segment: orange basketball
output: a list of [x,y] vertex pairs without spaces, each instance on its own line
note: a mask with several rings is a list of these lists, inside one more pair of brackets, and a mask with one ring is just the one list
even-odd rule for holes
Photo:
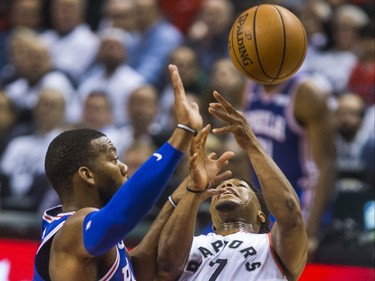
[[228,40],[231,59],[237,69],[250,79],[263,84],[276,84],[288,79],[299,69],[305,58],[307,49],[307,40],[305,30],[300,20],[291,12],[287,9],[278,5],[262,4],[248,9],[238,16],[231,29]]

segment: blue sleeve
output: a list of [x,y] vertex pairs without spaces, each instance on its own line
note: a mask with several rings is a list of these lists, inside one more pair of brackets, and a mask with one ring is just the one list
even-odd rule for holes
[[165,143],[158,151],[151,156],[123,186],[122,185],[106,206],[98,211],[88,214],[84,220],[83,229],[83,239],[86,250],[91,254],[97,256],[103,254],[113,247],[128,234],[149,211],[154,205],[160,196],[183,155],[181,152],[172,147],[169,143]]

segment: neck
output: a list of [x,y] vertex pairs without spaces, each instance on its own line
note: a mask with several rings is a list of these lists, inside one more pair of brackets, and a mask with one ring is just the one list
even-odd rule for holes
[[256,232],[252,224],[241,222],[230,222],[226,223],[223,223],[220,228],[216,231],[216,233],[224,236],[227,235],[239,232],[241,231],[251,233],[256,233]]

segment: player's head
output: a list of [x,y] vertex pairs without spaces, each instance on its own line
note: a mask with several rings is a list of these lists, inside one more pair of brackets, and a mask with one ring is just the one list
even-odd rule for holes
[[110,140],[103,133],[90,129],[76,129],[63,132],[54,139],[50,144],[48,148],[45,160],[45,165],[46,175],[63,202],[78,194],[86,199],[94,197],[98,199],[102,205],[108,202],[119,187],[126,181],[127,167],[117,159],[116,150]]
[[247,224],[251,224],[255,232],[260,233],[265,233],[269,232],[270,219],[269,218],[269,212],[266,206],[261,192],[251,183],[243,179],[233,178],[220,183],[217,188],[220,189],[224,188],[226,190],[223,194],[212,197],[210,209],[214,231],[220,229],[223,223],[236,222],[241,222]]

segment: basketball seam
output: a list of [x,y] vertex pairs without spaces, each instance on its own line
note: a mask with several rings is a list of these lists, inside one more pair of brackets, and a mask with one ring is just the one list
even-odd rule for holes
[[[233,52],[232,52],[234,55],[238,64],[248,75],[257,80],[260,81],[260,79],[254,76],[252,73],[248,72],[246,68],[242,66],[242,64],[237,55],[235,51],[233,43],[235,41],[233,41],[235,30],[234,30],[236,26],[236,24],[235,23],[232,27],[232,28],[231,32],[230,32],[232,36],[231,39],[231,47],[233,50]],[[237,22],[238,21],[234,22],[237,23]]]
[[283,37],[284,41],[283,50],[282,58],[279,69],[275,77],[272,82],[273,82],[277,79],[280,79],[279,75],[283,66],[285,58],[286,48],[286,32],[284,23],[283,18],[280,11],[279,10],[275,5],[272,5],[276,10],[278,14],[279,14],[283,29]]
[[256,17],[259,7],[260,6],[258,6],[254,13],[253,22],[253,28],[254,44],[256,55],[258,61],[261,69],[263,73],[267,78],[274,79],[274,77],[269,76],[265,71],[264,69],[259,55],[256,36]]
[[[282,79],[289,76],[297,70],[299,69],[302,63],[301,62],[302,59],[303,61],[305,56],[300,56],[300,58],[298,62],[292,70],[287,74],[279,78]],[[305,39],[304,44],[304,46],[302,54],[304,54],[306,49],[307,49],[307,42]],[[303,25],[301,22],[299,23],[301,27],[303,32],[305,35],[306,36],[305,30]]]

